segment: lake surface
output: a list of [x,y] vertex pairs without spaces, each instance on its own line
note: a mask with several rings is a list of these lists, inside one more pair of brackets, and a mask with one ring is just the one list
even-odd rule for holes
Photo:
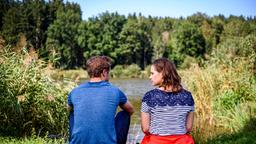
[[[120,88],[128,97],[137,98],[142,98],[145,93],[150,90],[155,88],[151,85],[151,81],[148,79],[110,79],[110,82],[114,85]],[[89,80],[83,80],[80,82],[84,82]]]
[[[155,88],[151,85],[151,81],[148,79],[110,79],[110,82],[114,85],[120,88],[128,97],[129,98],[142,98],[145,93],[150,90]],[[142,139],[144,136],[143,132],[142,134],[140,123],[136,123],[138,124],[134,124],[130,125],[129,134],[128,132],[127,143],[125,144],[135,144],[140,143]],[[140,106],[138,109],[138,107],[134,105],[135,111],[136,111],[132,117],[133,117],[132,120],[137,118],[138,117],[137,113],[140,113]]]
[[154,88],[151,84],[151,81],[148,79],[114,79],[109,81],[114,85],[118,87],[129,97],[143,97],[144,94],[148,91]]

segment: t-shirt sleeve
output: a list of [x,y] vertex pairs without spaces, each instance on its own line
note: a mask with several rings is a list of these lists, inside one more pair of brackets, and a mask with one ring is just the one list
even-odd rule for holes
[[119,91],[119,96],[120,98],[119,105],[122,105],[126,103],[127,102],[127,98],[125,94],[120,90]]
[[194,112],[195,110],[194,106],[195,105],[191,106],[190,112]]
[[190,112],[194,112],[195,110],[194,100],[192,94],[190,94],[191,104],[190,109],[191,107]]
[[146,93],[143,97],[142,99],[141,108],[141,112],[150,113],[150,107],[147,103],[149,100],[150,102],[151,97],[150,93]]
[[142,102],[141,107],[141,112],[149,113],[150,111],[150,109],[146,102]]

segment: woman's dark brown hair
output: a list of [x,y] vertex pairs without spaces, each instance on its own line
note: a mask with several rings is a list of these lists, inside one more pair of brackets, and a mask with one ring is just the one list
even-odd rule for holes
[[91,78],[94,77],[100,77],[103,72],[103,70],[105,70],[110,71],[111,65],[111,59],[109,57],[105,56],[95,56],[86,61],[86,67],[85,67],[88,73]]
[[178,92],[182,90],[181,79],[181,78],[178,74],[174,63],[170,61],[166,58],[160,58],[156,60],[155,60],[152,65],[154,66],[157,72],[162,73],[163,79],[163,83],[159,86],[164,87],[165,90],[168,86],[170,86],[172,87],[172,92]]

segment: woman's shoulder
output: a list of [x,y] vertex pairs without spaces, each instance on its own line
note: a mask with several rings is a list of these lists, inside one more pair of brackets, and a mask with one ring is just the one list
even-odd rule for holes
[[149,91],[144,94],[142,101],[146,101],[155,97],[153,96],[158,93],[158,89],[153,89]]
[[194,100],[192,95],[191,92],[185,89],[182,89],[177,95],[177,97],[176,97],[180,104],[183,105],[187,105],[191,106],[194,105]]
[[157,93],[159,91],[156,87],[155,89],[150,90],[147,92],[146,92],[144,96]]
[[153,89],[153,90],[148,91],[144,96],[142,100],[142,102],[146,102],[149,106],[153,106],[152,107],[157,105],[162,106],[167,106],[186,105],[190,106],[194,105],[194,101],[192,95],[190,91],[183,89],[179,92],[175,93],[171,92],[164,92],[161,90],[157,89]]
[[179,92],[182,94],[192,96],[191,92],[185,89],[183,89]]

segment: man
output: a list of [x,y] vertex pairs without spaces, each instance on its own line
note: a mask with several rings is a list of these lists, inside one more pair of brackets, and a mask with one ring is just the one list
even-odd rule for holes
[[[89,82],[84,83],[72,90],[68,97],[68,108],[71,113],[70,122],[70,135],[71,133],[70,142],[72,144],[125,144],[127,137],[130,121],[130,116],[133,112],[133,107],[127,99],[123,92],[116,87],[109,83],[109,73],[111,66],[110,59],[105,56],[96,56],[89,59],[86,64],[86,69],[88,73],[90,78]],[[118,106],[124,110],[117,114],[115,119],[115,114]]]

